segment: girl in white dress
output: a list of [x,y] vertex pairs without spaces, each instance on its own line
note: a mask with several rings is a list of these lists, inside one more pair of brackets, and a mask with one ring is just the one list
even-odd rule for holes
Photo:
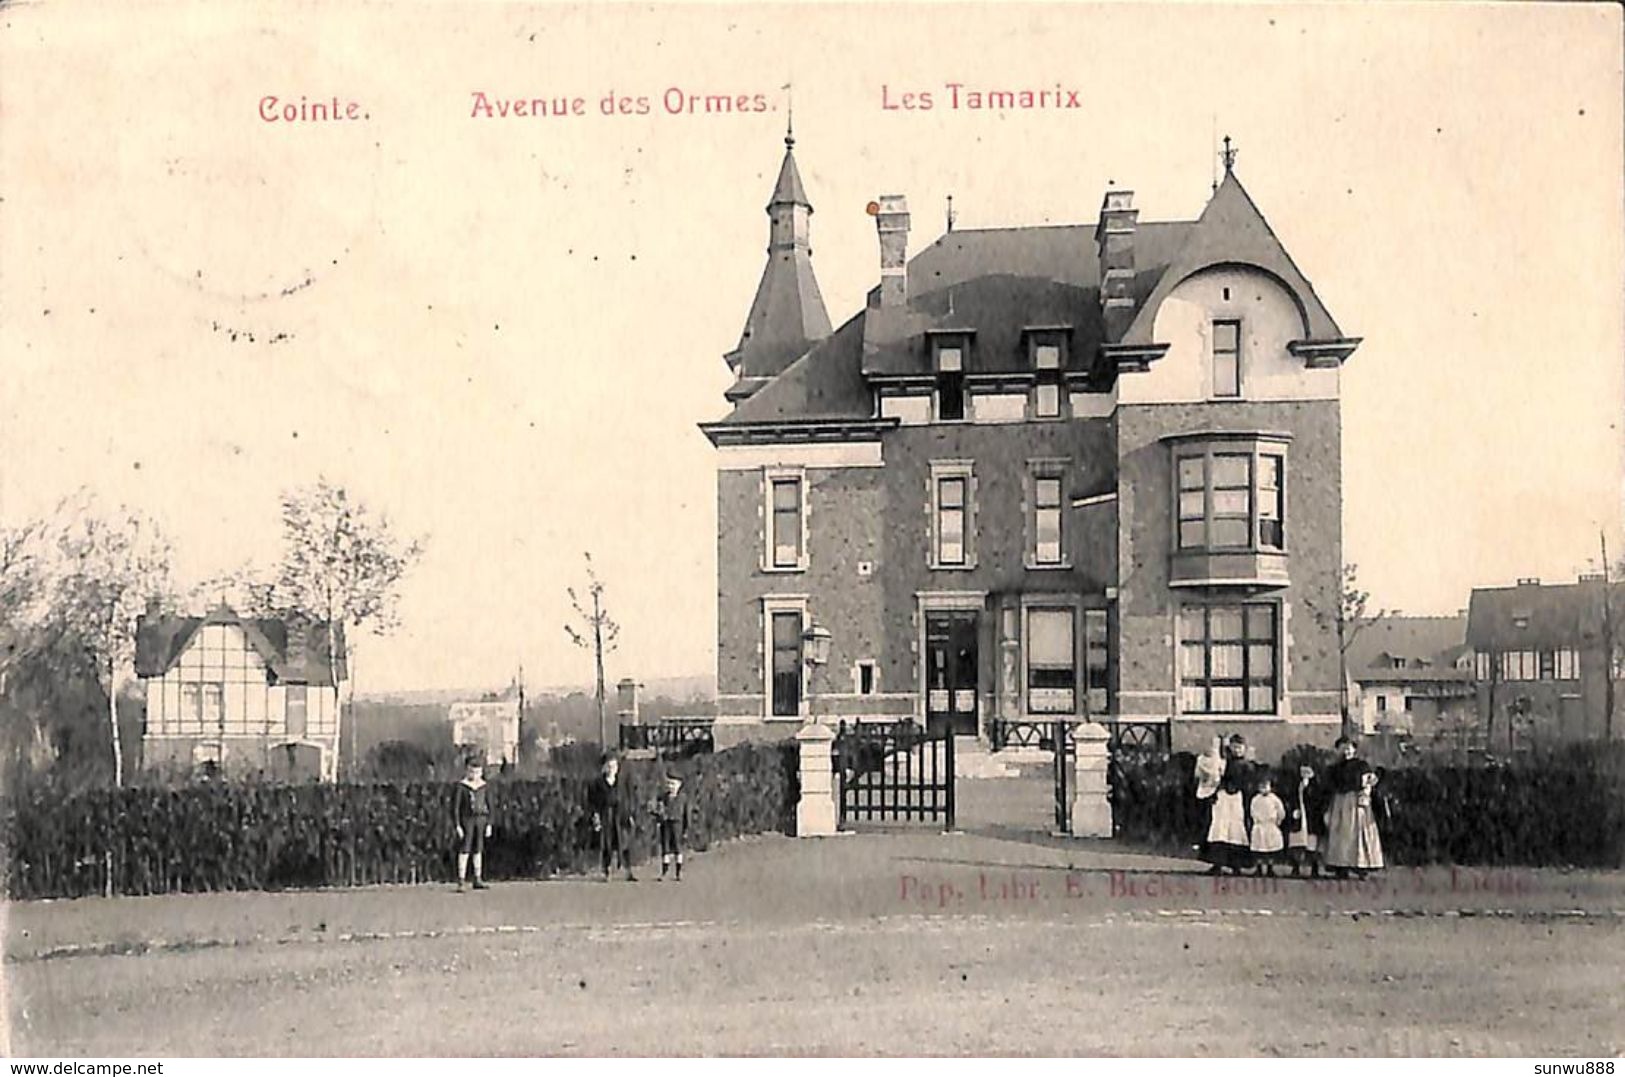
[[1274,876],[1274,861],[1284,847],[1281,825],[1285,817],[1285,807],[1280,798],[1273,792],[1271,777],[1264,772],[1258,779],[1256,785],[1257,791],[1250,804],[1251,821],[1250,848],[1255,864],[1255,874]]

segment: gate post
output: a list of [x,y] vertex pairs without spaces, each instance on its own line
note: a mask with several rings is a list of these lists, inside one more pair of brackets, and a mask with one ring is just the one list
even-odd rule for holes
[[826,726],[815,723],[806,723],[795,736],[799,752],[799,778],[800,790],[796,819],[797,837],[828,836],[838,833],[832,774],[832,748],[835,734]]
[[1103,725],[1091,721],[1080,725],[1075,734],[1076,744],[1075,780],[1072,791],[1072,834],[1076,837],[1111,837],[1113,832],[1112,810],[1109,798],[1107,778],[1109,732]]

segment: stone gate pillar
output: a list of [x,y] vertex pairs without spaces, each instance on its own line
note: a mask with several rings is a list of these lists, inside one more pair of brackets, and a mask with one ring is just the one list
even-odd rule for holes
[[1076,752],[1072,810],[1072,832],[1075,837],[1112,837],[1113,823],[1107,780],[1109,732],[1097,722],[1088,722],[1078,727],[1075,733]]
[[829,836],[837,833],[837,818],[833,787],[832,760],[834,732],[826,726],[816,723],[806,723],[795,736],[799,751],[799,772],[800,792],[796,818],[797,837]]

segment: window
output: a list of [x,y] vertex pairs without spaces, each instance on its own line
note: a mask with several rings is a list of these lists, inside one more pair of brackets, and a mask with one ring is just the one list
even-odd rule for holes
[[1385,696],[1379,695],[1376,700],[1377,710],[1380,713],[1386,712],[1387,708],[1387,697]]
[[802,618],[800,612],[790,611],[772,612],[771,701],[771,714],[776,717],[793,717],[799,715],[800,707],[802,668]]
[[1213,395],[1219,397],[1237,397],[1241,396],[1240,373],[1240,322],[1236,320],[1215,320],[1212,324]]
[[1177,508],[1176,539],[1178,549],[1249,549],[1284,552],[1284,516],[1285,456],[1277,452],[1232,451],[1217,449],[1210,451],[1184,451],[1176,457]]
[[1273,604],[1256,603],[1232,605],[1188,606],[1181,611],[1181,654],[1182,710],[1187,713],[1274,713],[1277,705],[1277,613]]
[[1555,675],[1557,680],[1568,681],[1578,679],[1578,659],[1577,652],[1572,649],[1561,649],[1556,652],[1555,659]]
[[963,565],[965,561],[966,480],[962,475],[938,479],[938,562],[945,565]]
[[962,421],[965,417],[965,394],[962,374],[944,374],[939,377],[936,399],[937,403],[937,420],[942,421]]
[[1091,714],[1106,714],[1109,710],[1108,674],[1109,668],[1109,641],[1107,611],[1103,609],[1084,610],[1085,659],[1086,679],[1085,687],[1087,712]]
[[803,566],[803,484],[800,478],[774,478],[771,482],[771,513],[769,543],[771,554],[770,565],[775,568],[797,568]]
[[289,684],[286,689],[286,732],[289,737],[305,737],[307,729],[307,705],[308,687],[303,684]]
[[1278,550],[1284,548],[1284,537],[1282,503],[1282,480],[1284,476],[1284,459],[1278,455],[1267,454],[1259,456],[1258,493],[1258,543],[1260,547]]
[[876,690],[876,667],[874,661],[866,660],[858,663],[856,668],[857,678],[857,690],[859,695],[873,695]]
[[1046,419],[1058,418],[1062,415],[1061,404],[1060,370],[1064,364],[1062,342],[1060,338],[1047,334],[1030,338],[1030,356],[1033,367],[1037,372],[1032,401],[1033,418]]
[[1040,381],[1034,386],[1033,413],[1035,418],[1046,419],[1058,418],[1061,414],[1059,383],[1053,380],[1045,379]]
[[1237,454],[1217,454],[1212,457],[1211,508],[1208,545],[1212,547],[1237,548],[1248,546],[1251,529],[1251,482],[1252,456]]
[[1414,711],[1414,698],[1407,696],[1404,700],[1404,708],[1405,712],[1410,713]]
[[1501,679],[1505,681],[1530,681],[1538,678],[1538,664],[1536,651],[1514,651],[1501,654]]
[[963,373],[965,365],[965,341],[958,337],[935,338],[932,345],[934,366],[938,376],[936,395],[936,417],[938,421],[963,421],[966,416],[966,407]]
[[1070,609],[1035,609],[1028,610],[1027,668],[1028,712],[1040,714],[1072,713],[1076,710],[1075,699],[1076,672],[1074,640],[1074,612]]
[[1034,479],[1034,562],[1040,565],[1060,565],[1064,562],[1062,540],[1062,480],[1060,476],[1039,474]]
[[1555,668],[1555,653],[1551,651],[1542,651],[1539,655],[1539,680],[1554,680]]

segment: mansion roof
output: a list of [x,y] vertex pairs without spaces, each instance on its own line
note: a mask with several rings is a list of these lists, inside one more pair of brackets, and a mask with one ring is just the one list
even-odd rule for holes
[[[1095,223],[948,231],[907,260],[905,301],[891,307],[882,304],[878,287],[870,292],[865,307],[833,332],[815,341],[774,376],[758,380],[724,420],[703,426],[714,439],[732,427],[771,425],[793,420],[866,420],[875,417],[875,383],[930,376],[932,335],[962,332],[972,341],[963,367],[968,380],[979,374],[1024,373],[1031,369],[1025,350],[1026,333],[1037,330],[1062,333],[1067,343],[1069,382],[1075,388],[1107,390],[1118,371],[1101,353],[1102,345],[1150,344],[1157,306],[1179,282],[1207,268],[1222,265],[1253,266],[1280,280],[1298,304],[1307,345],[1345,356],[1352,347],[1236,178],[1228,171],[1197,221],[1139,222],[1132,227],[1133,275],[1126,290],[1133,301],[1133,317],[1109,340],[1101,299],[1101,264]],[[799,326],[777,335],[797,341],[815,336]],[[811,278],[810,273],[782,277],[785,288]],[[822,304],[786,303],[784,308],[804,311]]]

